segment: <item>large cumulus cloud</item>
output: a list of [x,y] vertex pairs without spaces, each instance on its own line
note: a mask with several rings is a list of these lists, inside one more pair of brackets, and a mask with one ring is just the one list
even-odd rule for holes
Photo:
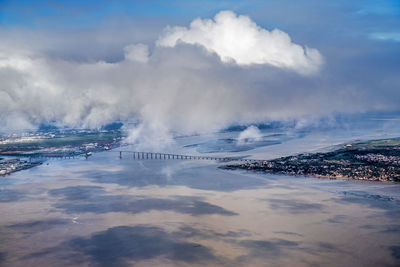
[[223,62],[234,62],[240,65],[246,66],[256,64],[269,64],[273,66],[290,69],[303,74],[309,74],[317,72],[322,64],[323,60],[321,55],[318,50],[301,46],[292,42],[288,34],[277,29],[269,31],[258,26],[247,16],[242,15],[238,16],[231,11],[221,11],[215,16],[214,20],[208,19],[196,19],[190,24],[190,28],[182,27],[168,27],[161,38],[156,43],[161,46],[173,47],[180,43],[184,43],[201,45],[210,52],[214,52],[220,57]]

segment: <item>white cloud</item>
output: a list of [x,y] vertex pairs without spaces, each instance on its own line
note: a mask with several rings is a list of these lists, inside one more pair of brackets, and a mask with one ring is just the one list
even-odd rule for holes
[[389,41],[400,42],[400,32],[374,32],[369,35],[370,38],[372,39],[384,41]]
[[215,16],[214,20],[208,19],[196,19],[191,23],[189,28],[183,27],[167,27],[162,35],[157,42],[158,46],[173,47],[180,43],[184,43],[202,46],[209,51],[217,54],[224,63],[234,62],[239,65],[246,66],[257,64],[268,64],[280,68],[284,68],[292,70],[302,74],[310,74],[318,71],[323,62],[322,57],[318,50],[301,46],[292,42],[288,34],[277,29],[269,31],[260,27],[247,16],[242,15],[238,16],[232,11],[221,11]]
[[238,145],[242,145],[262,140],[262,135],[260,130],[255,126],[249,126],[249,127],[240,133],[238,137],[237,143]]
[[165,124],[157,122],[151,121],[149,122],[147,121],[134,128],[130,129],[129,136],[127,140],[129,143],[133,144],[138,151],[158,151],[163,148],[163,151],[173,144],[174,142],[173,138],[168,128],[165,127]]
[[149,57],[149,50],[147,45],[142,44],[138,43],[140,44],[130,45],[125,47],[124,50],[125,54],[124,55],[126,60],[128,60],[140,62],[145,63],[148,61]]

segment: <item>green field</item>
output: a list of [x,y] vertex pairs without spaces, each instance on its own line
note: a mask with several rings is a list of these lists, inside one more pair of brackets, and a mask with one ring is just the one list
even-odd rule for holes
[[374,140],[366,141],[362,142],[352,143],[350,148],[353,149],[361,149],[363,150],[368,149],[372,149],[387,148],[400,146],[400,138],[389,138],[391,139],[386,139]]

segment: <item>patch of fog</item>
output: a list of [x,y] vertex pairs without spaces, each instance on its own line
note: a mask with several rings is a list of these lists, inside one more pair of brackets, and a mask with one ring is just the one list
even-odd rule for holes
[[173,137],[167,128],[165,128],[163,124],[154,123],[156,124],[143,123],[134,128],[130,129],[128,137],[126,141],[131,144],[133,144],[134,148],[140,151],[158,151],[162,150],[164,151],[170,147],[174,145],[174,141]]
[[240,133],[237,140],[237,145],[244,145],[262,140],[262,134],[260,130],[255,126],[249,126],[249,127]]
[[168,165],[164,166],[161,170],[161,175],[165,175],[165,176],[169,182],[172,178],[175,173],[176,173],[177,169],[171,166],[171,165]]

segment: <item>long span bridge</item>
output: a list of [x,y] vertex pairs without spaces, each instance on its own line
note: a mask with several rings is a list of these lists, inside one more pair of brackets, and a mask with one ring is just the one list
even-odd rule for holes
[[147,152],[142,152],[134,151],[124,150],[119,152],[119,159],[125,158],[129,158],[141,160],[153,160],[151,159],[168,160],[172,159],[181,160],[204,160],[223,161],[227,162],[230,161],[238,161],[259,162],[263,160],[248,159],[241,157],[219,157],[211,156],[193,155],[175,154],[169,153]]

